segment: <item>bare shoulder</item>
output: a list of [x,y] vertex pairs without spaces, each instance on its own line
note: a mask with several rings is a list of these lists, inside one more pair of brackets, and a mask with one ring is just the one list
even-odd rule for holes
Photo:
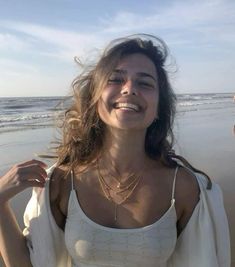
[[61,191],[61,188],[64,188],[66,183],[67,183],[68,179],[67,168],[64,166],[59,166],[54,169],[50,179],[50,199],[51,201],[55,200],[60,197],[59,196]]
[[196,178],[195,175],[185,168],[184,167],[180,167],[177,174],[176,191],[176,196],[175,194],[176,201],[176,205],[180,211],[180,217],[178,220],[177,226],[178,230],[178,234],[184,229],[190,219],[197,204],[200,198],[200,189]]
[[67,206],[69,195],[70,190],[69,189],[70,185],[70,181],[68,173],[67,168],[63,166],[59,166],[54,169],[50,180],[50,202],[51,210],[57,224],[62,230],[64,229],[65,221],[67,213]]
[[183,167],[179,167],[177,175],[177,192],[176,192],[179,199],[198,199],[200,192],[199,183],[198,185],[197,179],[193,173],[187,169]]

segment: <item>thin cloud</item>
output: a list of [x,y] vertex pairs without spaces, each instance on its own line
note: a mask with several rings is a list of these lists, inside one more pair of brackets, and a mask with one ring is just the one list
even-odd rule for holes
[[0,62],[0,71],[1,75],[7,74],[8,75],[13,74],[11,75],[16,75],[16,74],[20,75],[24,75],[26,74],[30,75],[34,74],[38,74],[39,72],[38,68],[31,64],[27,64],[27,63],[12,59],[6,59],[2,58]]
[[[72,70],[69,72],[64,71],[62,72],[58,70],[54,73],[49,73],[37,66],[30,64],[25,63],[15,60],[8,60],[2,59],[0,62],[0,71],[1,75],[0,84],[0,97],[4,96],[27,95],[34,95],[36,91],[36,95],[62,95],[69,90],[70,83],[75,76],[74,72]],[[59,78],[62,77],[62,79]]]
[[[40,54],[47,56],[57,57],[64,60],[70,60],[75,56],[79,54],[84,54],[84,51],[93,44],[99,43],[100,39],[97,35],[90,33],[86,34],[82,34],[66,30],[59,30],[55,28],[51,27],[34,24],[21,22],[17,21],[6,21],[1,23],[5,28],[16,31],[19,33],[32,37],[36,40],[34,47],[38,50]],[[44,50],[41,52],[40,50],[41,46],[44,46]]]
[[[200,1],[176,2],[169,6],[163,8],[159,10],[157,7],[152,9],[152,14],[148,15],[144,14],[136,14],[129,12],[119,12],[115,17],[103,19],[101,21],[105,32],[115,34],[119,34],[125,32],[154,31],[155,33],[162,32],[167,33],[170,37],[169,31],[174,33],[175,31],[179,33],[179,37],[182,38],[180,32],[184,31],[194,33],[198,35],[199,32],[206,34],[215,31],[219,27],[228,27],[229,34],[234,34],[235,20],[235,3],[228,1],[218,1]],[[174,34],[174,39],[171,38],[173,42],[176,42],[176,34]],[[207,32],[203,30],[206,26]],[[183,38],[182,42],[186,42]],[[220,36],[216,37],[220,39]],[[231,25],[231,27],[227,26]]]
[[[51,27],[15,21],[5,21],[0,24],[6,28],[28,36],[28,40],[13,36],[5,36],[2,46],[17,47],[18,42],[18,49],[25,50],[26,46],[30,50],[31,47],[39,54],[49,57],[57,58],[62,60],[69,61],[76,55],[80,56],[86,54],[90,49],[101,46],[107,39],[111,39],[121,35],[125,35],[137,32],[150,32],[161,36],[166,39],[169,44],[176,45],[195,45],[195,40],[197,45],[208,46],[209,42],[215,39],[221,42],[234,44],[235,40],[235,33],[234,29],[235,25],[235,3],[228,1],[206,1],[200,1],[176,2],[161,9],[152,7],[152,14],[136,14],[129,12],[118,12],[113,18],[102,18],[96,27],[97,31],[83,33],[79,33],[67,30],[61,30]],[[30,38],[35,40],[33,46]]]
[[20,51],[25,49],[29,49],[31,46],[31,42],[23,40],[23,39],[11,34],[7,33],[0,33],[0,48],[1,50],[10,51]]

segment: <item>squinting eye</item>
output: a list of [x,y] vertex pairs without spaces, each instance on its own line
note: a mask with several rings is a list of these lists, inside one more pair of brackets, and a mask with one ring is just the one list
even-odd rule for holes
[[108,80],[108,84],[121,84],[125,81],[123,79],[119,78],[111,78]]
[[141,86],[152,88],[154,88],[154,85],[150,83],[142,81],[140,81],[137,83]]

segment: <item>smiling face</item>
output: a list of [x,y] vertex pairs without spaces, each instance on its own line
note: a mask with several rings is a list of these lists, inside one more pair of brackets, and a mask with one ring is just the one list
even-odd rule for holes
[[158,96],[159,94],[158,90],[157,73],[154,63],[146,56],[143,54],[137,53],[123,57],[118,64],[109,78],[107,84],[103,90],[100,98],[98,102],[98,112],[101,119],[107,126],[122,129],[141,129],[146,130],[147,128],[157,116],[158,104]]

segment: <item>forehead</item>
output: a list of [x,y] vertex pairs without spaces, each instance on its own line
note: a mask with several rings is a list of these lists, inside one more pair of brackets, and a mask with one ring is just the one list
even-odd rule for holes
[[151,60],[145,55],[140,53],[136,53],[134,54],[128,55],[121,58],[115,69],[127,71],[125,72],[130,73],[139,73],[144,72],[149,74],[157,78],[157,71],[155,66],[152,60]]

